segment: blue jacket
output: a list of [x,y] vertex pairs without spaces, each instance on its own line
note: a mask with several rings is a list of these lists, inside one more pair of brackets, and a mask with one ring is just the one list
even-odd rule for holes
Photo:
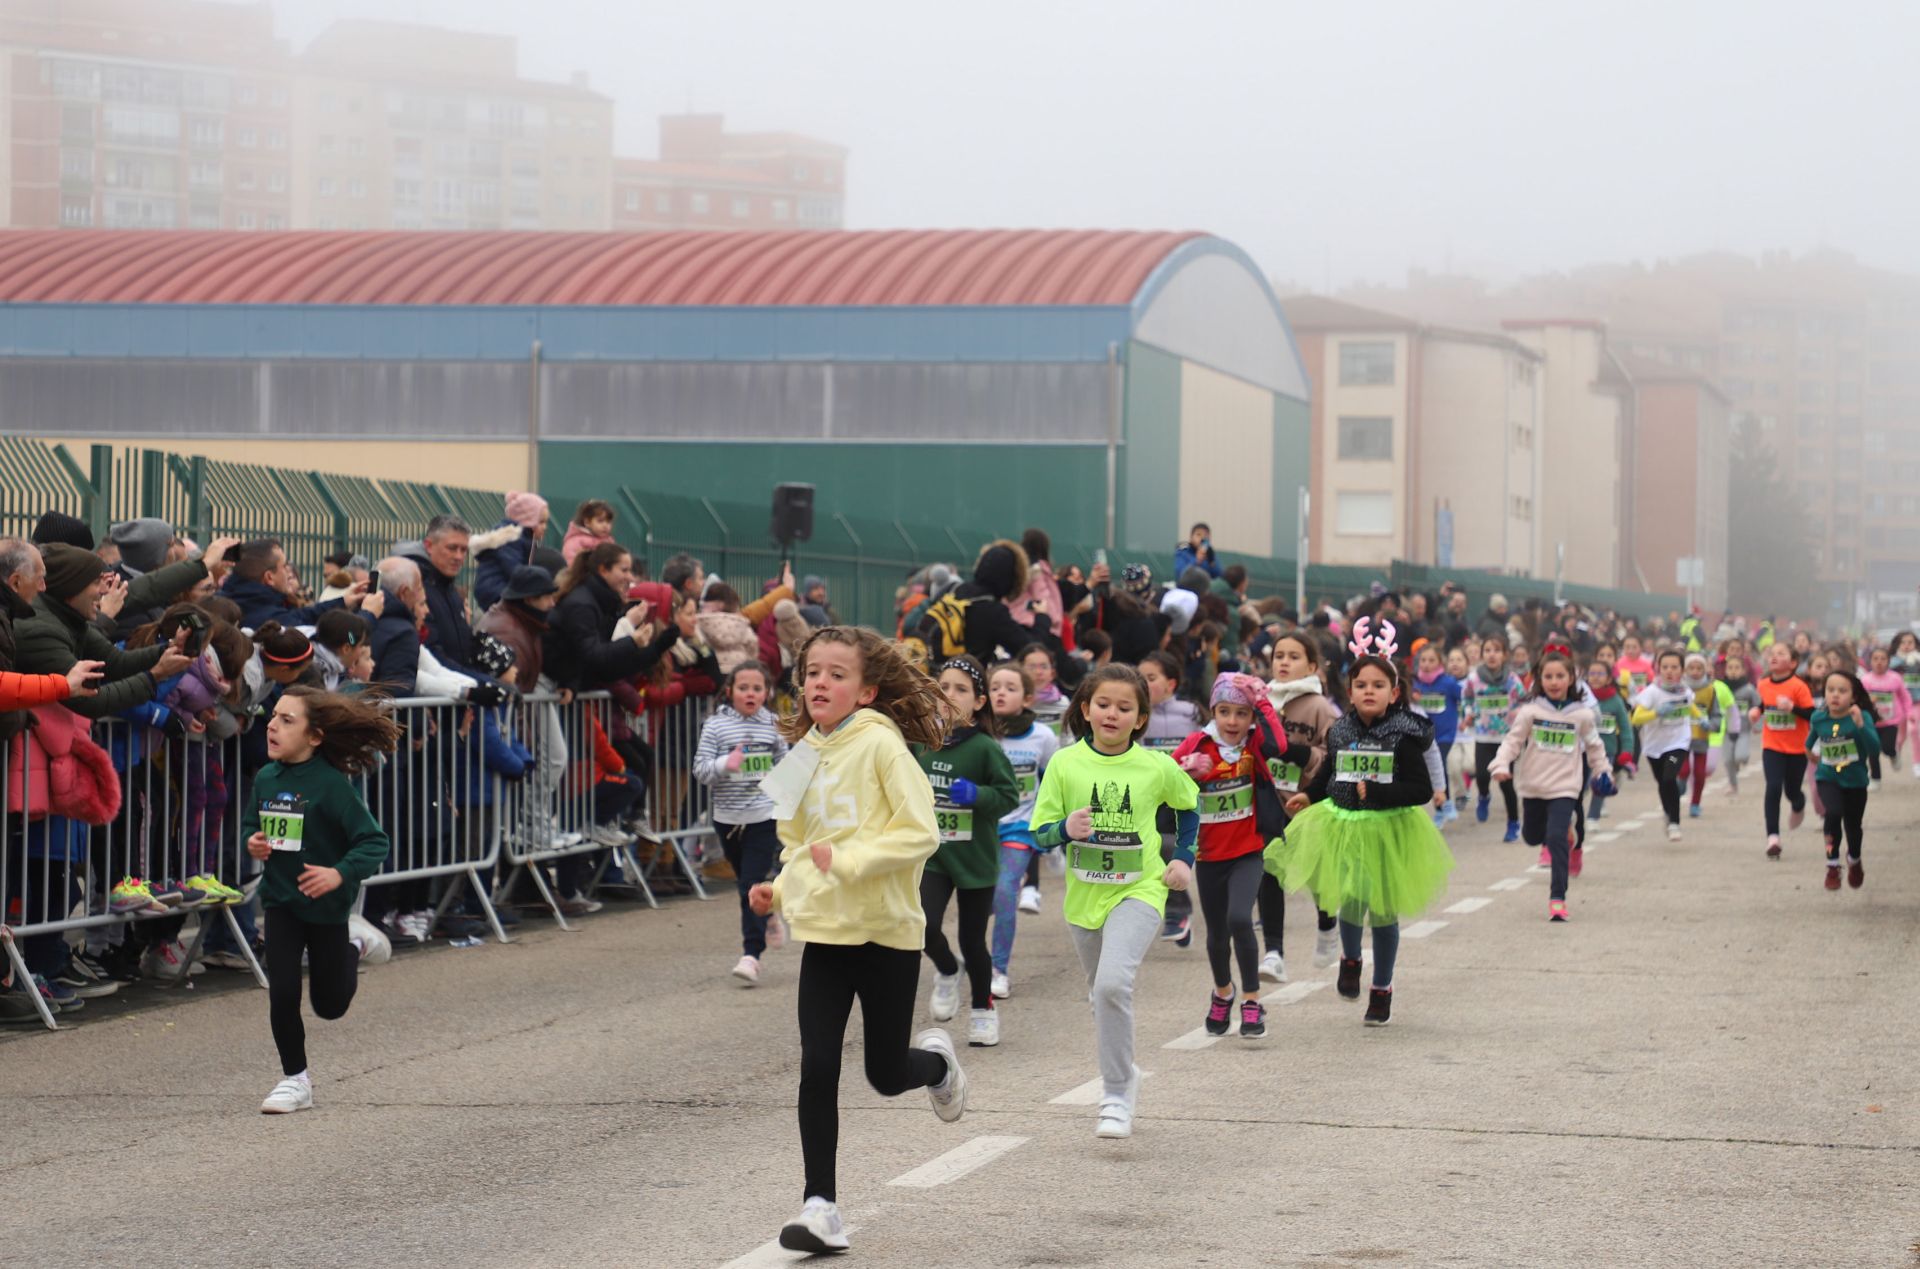
[[[1410,695],[1419,703],[1434,726],[1435,742],[1442,745],[1452,743],[1457,737],[1462,697],[1462,683],[1443,669],[1433,683],[1424,683],[1415,678],[1411,685]],[[1435,698],[1444,702],[1443,708],[1436,710],[1430,706]]]
[[256,630],[268,620],[276,621],[285,627],[315,624],[323,613],[342,606],[344,602],[337,598],[306,607],[293,607],[282,593],[259,581],[245,581],[231,574],[224,585],[222,593],[241,608],[241,623],[245,628]]
[[[491,608],[500,600],[514,569],[530,563],[534,543],[534,529],[522,528],[518,537],[497,548],[481,552],[475,557],[474,595],[479,610],[483,612]],[[503,521],[496,528],[516,527],[509,521]]]
[[1176,550],[1174,557],[1173,579],[1176,581],[1189,568],[1199,564],[1212,578],[1222,577],[1223,570],[1209,541],[1208,557],[1203,561],[1199,559],[1195,548],[1189,543],[1183,543]]
[[469,731],[465,745],[454,753],[451,780],[454,801],[464,805],[492,805],[494,776],[517,781],[530,769],[534,761],[530,750],[517,739],[508,736],[500,721],[505,707],[476,709],[475,723]]

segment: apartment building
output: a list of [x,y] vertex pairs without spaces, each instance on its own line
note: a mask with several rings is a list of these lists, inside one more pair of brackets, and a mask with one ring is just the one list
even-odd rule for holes
[[659,159],[615,159],[612,218],[616,229],[831,229],[843,227],[847,150],[832,143],[790,133],[728,133],[720,114],[686,114],[661,117]]
[[[1635,435],[1628,568],[1623,584],[1653,590],[1671,588],[1676,594],[1691,589],[1697,604],[1709,612],[1722,610],[1733,599],[1728,590],[1728,571],[1731,441],[1731,410],[1727,394],[1699,371],[1631,354],[1621,354],[1617,361],[1633,385]],[[1682,558],[1698,558],[1702,564],[1704,583],[1691,587],[1678,581],[1677,565]]]

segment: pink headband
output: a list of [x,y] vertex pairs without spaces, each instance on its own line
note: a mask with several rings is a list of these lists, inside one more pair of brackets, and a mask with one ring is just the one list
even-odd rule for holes
[[1390,621],[1382,620],[1378,634],[1369,636],[1370,619],[1362,615],[1356,622],[1354,628],[1354,637],[1348,645],[1349,651],[1357,658],[1372,655],[1384,658],[1391,662],[1398,652],[1395,627]]

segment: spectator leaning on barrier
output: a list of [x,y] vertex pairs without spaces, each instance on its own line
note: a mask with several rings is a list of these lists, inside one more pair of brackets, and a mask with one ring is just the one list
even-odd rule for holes
[[422,643],[445,669],[475,679],[476,686],[464,697],[470,704],[492,706],[507,696],[500,685],[477,668],[475,637],[468,621],[466,599],[455,583],[469,555],[472,532],[464,520],[452,515],[438,515],[430,521],[421,545],[397,553],[417,564],[427,607]]
[[[678,642],[681,634],[670,613],[651,613],[655,632],[642,641],[650,617],[646,605],[628,605],[624,597],[633,582],[630,552],[616,543],[604,543],[576,557],[559,580],[560,601],[554,611],[547,639],[547,672],[564,685],[584,691],[645,674]],[[624,614],[635,629],[633,636],[615,640],[614,630]]]
[[[228,572],[228,562],[240,540],[228,537],[216,539],[198,559],[192,557],[174,536],[171,526],[161,519],[143,518],[112,525],[109,536],[120,548],[120,561],[112,570],[125,582],[126,594],[117,614],[116,636],[122,639],[133,630],[156,620],[169,604],[188,601],[188,592],[210,578],[217,581]],[[177,561],[169,562],[175,554],[182,556]]]
[[370,646],[373,659],[372,682],[400,698],[415,696],[420,648],[419,624],[426,612],[426,598],[419,565],[412,560],[394,556],[381,560],[378,567],[385,604],[375,621]]
[[169,641],[136,651],[123,651],[92,625],[107,568],[95,553],[55,543],[43,550],[45,589],[33,603],[33,615],[14,625],[16,667],[21,673],[66,675],[80,659],[104,662],[105,678],[97,695],[68,703],[67,707],[89,719],[102,718],[150,701],[157,681],[185,671],[191,659],[179,651],[188,633],[183,629]]
[[[483,613],[497,603],[515,569],[531,563],[533,549],[544,541],[548,529],[550,514],[547,502],[537,494],[526,492],[509,492],[505,500],[505,518],[491,533],[475,538],[472,547],[475,559],[474,598]],[[530,689],[531,683],[521,677],[520,684]]]
[[271,619],[285,626],[313,625],[324,612],[344,606],[358,611],[366,593],[365,583],[355,585],[341,598],[298,607],[296,601],[299,585],[297,574],[291,569],[280,540],[265,537],[240,546],[232,571],[223,588],[223,593],[241,607],[241,626],[255,630]]

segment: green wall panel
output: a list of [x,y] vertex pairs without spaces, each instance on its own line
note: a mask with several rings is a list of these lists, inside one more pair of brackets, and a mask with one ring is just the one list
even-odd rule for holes
[[1181,363],[1178,358],[1139,343],[1130,343],[1128,351],[1117,536],[1120,546],[1136,553],[1167,552],[1180,535],[1177,519],[1181,398]]

